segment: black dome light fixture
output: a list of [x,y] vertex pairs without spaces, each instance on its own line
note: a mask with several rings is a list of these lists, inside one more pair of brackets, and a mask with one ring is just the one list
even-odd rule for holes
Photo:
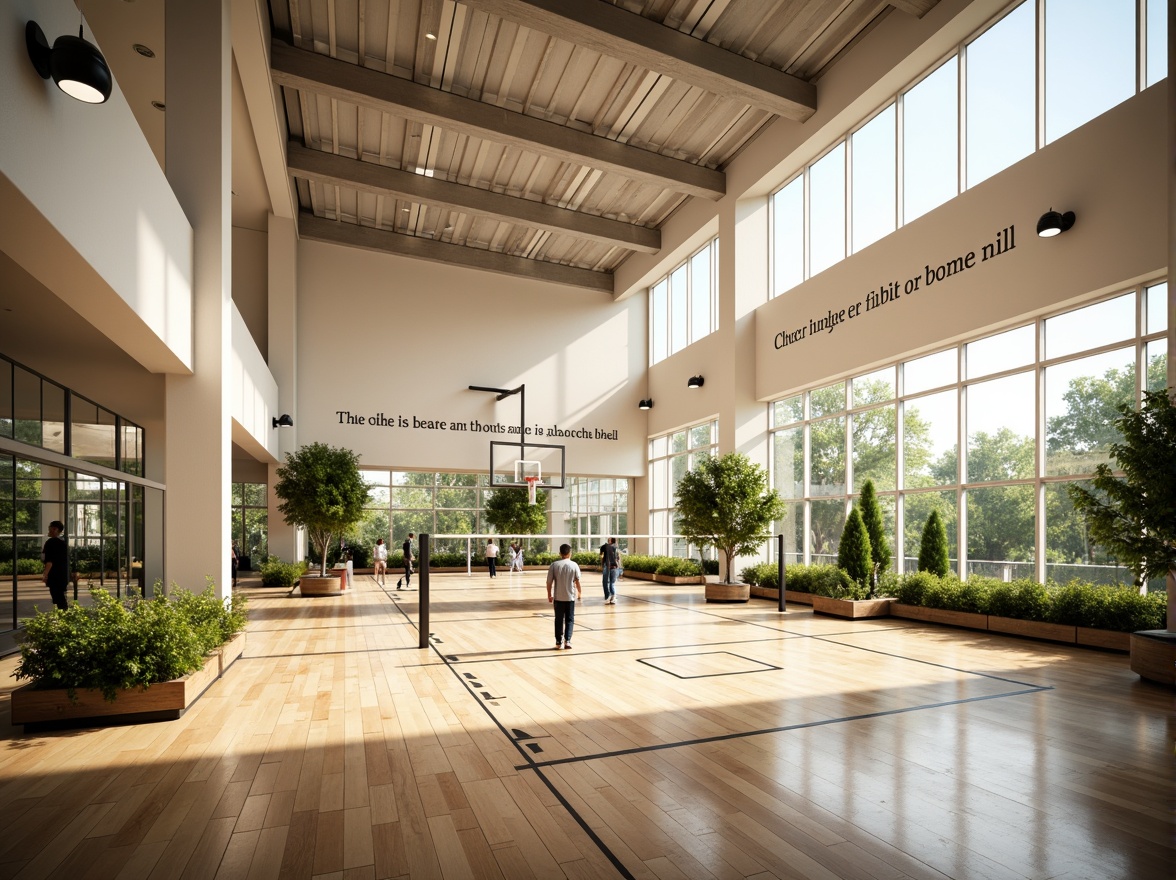
[[691,389],[701,388],[704,384],[704,378],[700,375],[695,375],[688,380],[687,387]]
[[1054,237],[1072,228],[1075,222],[1076,216],[1071,210],[1064,213],[1055,212],[1052,208],[1041,216],[1037,224],[1037,233],[1039,237]]
[[637,408],[640,410],[649,410],[653,408],[653,403],[652,399],[648,398],[640,400]]
[[283,414],[279,417],[272,417],[272,425],[274,429],[281,427],[293,427],[294,423],[292,417],[288,414]]
[[52,78],[62,91],[80,101],[92,104],[104,103],[112,93],[113,80],[107,62],[97,47],[83,38],[81,24],[77,38],[68,34],[57,37],[51,48],[44,34],[35,21],[28,21],[25,30],[26,46],[34,68],[43,79]]

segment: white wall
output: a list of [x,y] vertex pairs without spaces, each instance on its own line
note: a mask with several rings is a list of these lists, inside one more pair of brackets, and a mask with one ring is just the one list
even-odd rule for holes
[[272,419],[278,415],[278,386],[256,344],[238,309],[234,306],[232,316],[231,388],[232,392],[232,441],[251,454],[260,462],[275,462],[278,455],[278,429],[274,429]]
[[117,85],[108,103],[88,106],[69,97],[35,73],[24,45],[24,22],[35,18],[51,43],[61,33],[77,33],[77,7],[68,0],[10,0],[5,4],[5,38],[0,44],[0,118],[10,122],[0,125],[0,246],[30,274],[150,371],[184,373],[192,368],[192,230]]
[[[761,307],[756,314],[756,397],[765,399],[855,372],[1059,306],[1069,301],[1116,288],[1166,271],[1168,245],[1166,175],[1166,82],[1143,93],[918,220]],[[1076,226],[1054,239],[1035,236],[1037,219],[1048,209],[1076,212]],[[973,252],[974,266],[927,286],[927,272]],[[903,289],[898,299],[867,312],[866,295],[893,281]],[[985,261],[982,248],[1008,227],[1013,227],[1015,247]],[[812,336],[808,322],[847,309],[844,323]],[[804,338],[784,346],[776,334],[806,328]],[[860,316],[849,318],[848,309],[862,302]]]
[[[645,418],[636,405],[645,393],[646,314],[644,297],[618,303],[603,295],[562,286],[312,242],[300,242],[298,272],[298,405],[294,415],[300,443],[320,441],[355,449],[366,465],[428,470],[486,471],[490,440],[510,440],[518,437],[449,429],[450,423],[519,423],[518,396],[496,403],[493,395],[468,390],[469,385],[511,388],[526,383],[526,425],[617,432],[617,439],[533,437],[536,442],[566,444],[568,474],[638,476],[645,468]],[[446,422],[446,431],[413,427],[413,419]],[[339,410],[364,419],[364,424],[341,424]],[[395,424],[389,427],[372,426],[371,417],[382,413]]]

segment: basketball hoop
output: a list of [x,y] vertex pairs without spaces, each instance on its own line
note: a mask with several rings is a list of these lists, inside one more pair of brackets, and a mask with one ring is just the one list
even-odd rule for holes
[[527,485],[528,498],[529,504],[534,505],[538,502],[536,500],[537,494],[537,487],[542,477],[529,475],[524,478]]

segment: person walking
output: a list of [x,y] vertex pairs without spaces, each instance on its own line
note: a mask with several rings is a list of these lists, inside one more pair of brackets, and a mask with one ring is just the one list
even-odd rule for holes
[[560,558],[551,564],[548,571],[546,583],[548,601],[553,604],[555,613],[555,649],[572,649],[571,642],[574,624],[575,604],[580,595],[580,569],[577,563],[570,559],[571,545],[564,543],[559,548]]
[[378,538],[373,551],[374,567],[374,578],[380,586],[384,586],[387,566],[388,550],[383,538]]
[[499,548],[491,538],[487,542],[485,553],[490,578],[496,578],[496,563],[499,552]]
[[236,542],[232,541],[230,546],[232,586],[235,588],[237,586],[239,567],[239,553]]
[[600,550],[604,600],[604,604],[615,605],[616,583],[620,568],[619,555],[615,537],[610,537],[606,543],[601,546]]
[[523,572],[524,568],[524,560],[523,549],[520,542],[515,542],[511,544],[512,551],[511,558],[510,571],[514,571]]
[[61,610],[68,609],[67,590],[69,581],[68,568],[68,548],[63,537],[64,525],[61,521],[55,520],[48,525],[49,538],[43,546],[42,559],[44,565],[42,581],[48,588],[54,605]]
[[413,559],[412,540],[415,536],[414,533],[409,533],[402,546],[404,569],[404,576],[397,583],[397,589],[402,589],[402,586],[410,586],[411,582],[411,576],[413,572]]

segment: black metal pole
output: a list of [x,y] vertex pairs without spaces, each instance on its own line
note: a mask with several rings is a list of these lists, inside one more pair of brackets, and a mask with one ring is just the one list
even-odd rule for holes
[[778,611],[782,612],[786,612],[785,581],[784,535],[780,533],[777,537],[778,569]]
[[422,533],[419,537],[418,551],[419,563],[418,581],[419,595],[418,624],[419,630],[418,649],[425,649],[429,647],[430,625],[429,578],[430,554],[430,536]]

